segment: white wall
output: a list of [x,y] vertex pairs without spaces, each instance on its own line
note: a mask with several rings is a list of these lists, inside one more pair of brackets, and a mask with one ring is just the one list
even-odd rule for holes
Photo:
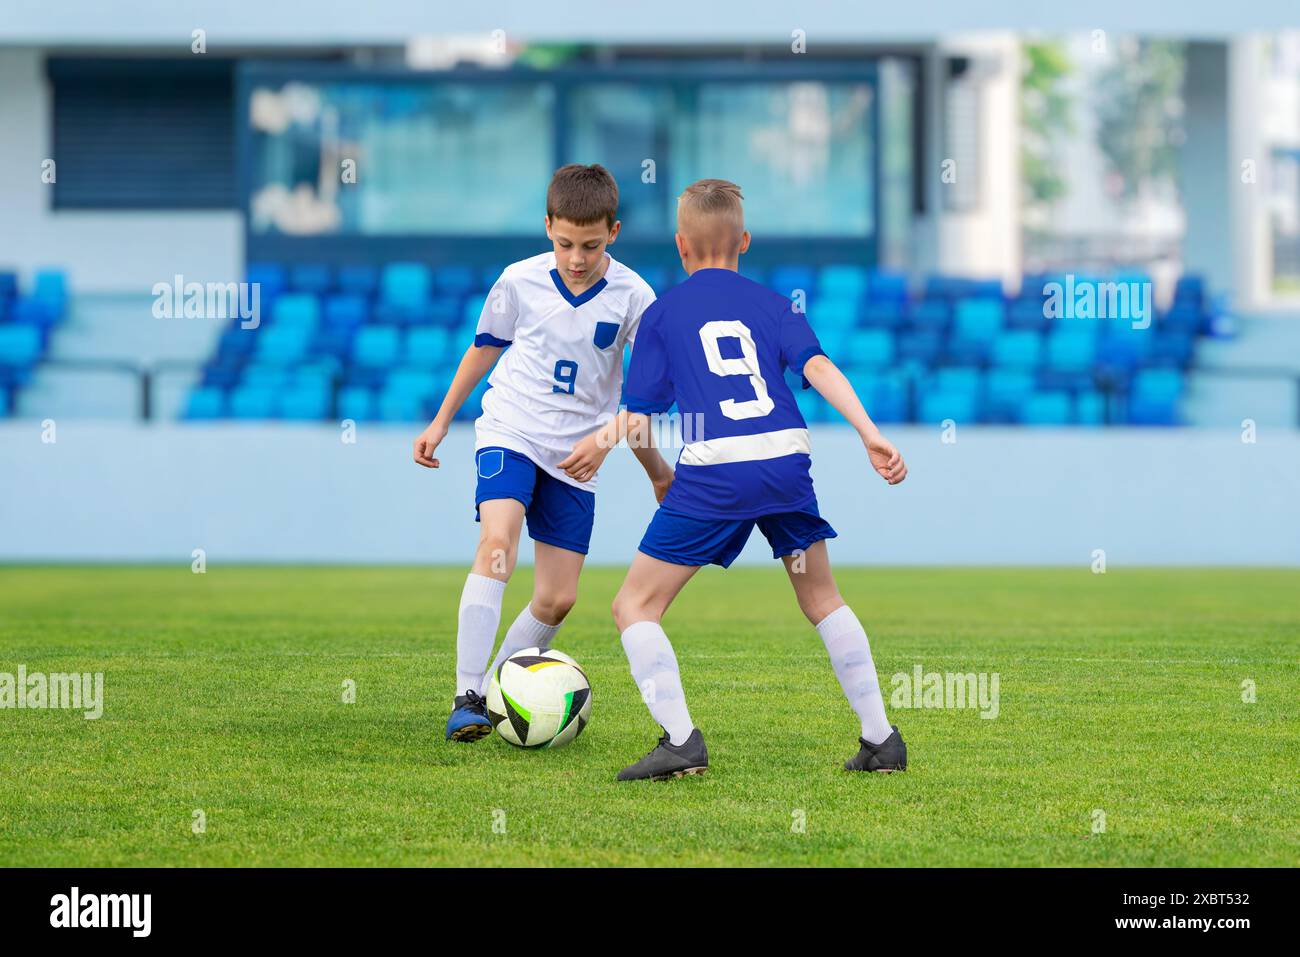
[[[40,421],[0,422],[0,561],[68,560],[189,562],[192,549],[205,548],[210,568],[237,561],[468,563],[474,549],[472,427],[454,429],[441,451],[443,470],[425,471],[409,461],[415,428],[360,427],[356,444],[343,444],[333,426],[139,426],[70,421],[57,423],[56,443],[43,443]],[[1111,572],[1127,565],[1300,565],[1299,432],[1263,429],[1256,444],[1243,444],[1238,430],[1108,430],[962,429],[955,444],[942,445],[938,428],[898,428],[891,433],[910,464],[907,482],[891,489],[870,472],[855,434],[845,428],[814,429],[814,476],[823,513],[840,532],[831,553],[842,564],[1053,564],[1078,566],[1085,575],[1095,549],[1104,549]],[[602,474],[591,561],[619,565],[627,563],[654,509],[651,492],[630,453],[612,453]],[[742,560],[770,561],[757,533]]]
[[594,40],[654,41],[779,41],[796,28],[806,29],[810,43],[931,36],[935,33],[1007,28],[1048,31],[1096,29],[1157,34],[1224,34],[1246,29],[1277,29],[1295,22],[1294,0],[1254,0],[1249,4],[1227,4],[1214,0],[1182,0],[1171,17],[1169,5],[1128,0],[1092,0],[1088,4],[1042,3],[1029,0],[986,0],[978,5],[961,0],[884,4],[847,0],[823,0],[801,6],[748,0],[717,0],[707,4],[684,0],[617,4],[617,13],[579,0],[554,0],[548,3],[513,0],[477,4],[407,0],[191,0],[4,0],[4,17],[0,19],[0,43],[142,43],[188,45],[191,30],[202,26],[214,47],[224,43],[276,43],[290,45],[400,43],[413,34],[485,33],[498,28],[509,34],[562,42]]
[[26,280],[34,269],[52,265],[66,270],[74,291],[149,293],[155,282],[168,281],[178,272],[197,282],[225,282],[242,279],[243,241],[241,217],[234,211],[158,212],[87,212],[55,211],[51,208],[53,187],[41,182],[42,161],[52,157],[50,88],[44,73],[44,50],[0,48],[0,163],[0,268],[18,268]]

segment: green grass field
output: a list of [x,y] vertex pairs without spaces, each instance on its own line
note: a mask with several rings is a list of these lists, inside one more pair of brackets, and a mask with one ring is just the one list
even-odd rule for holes
[[[581,661],[594,682],[592,723],[572,747],[552,752],[520,752],[494,736],[471,746],[443,743],[462,569],[213,567],[201,576],[180,568],[0,568],[0,672],[104,672],[105,711],[98,721],[70,711],[0,710],[0,865],[1297,865],[1300,856],[1300,572],[1273,570],[926,569],[840,570],[841,588],[868,628],[885,694],[896,672],[998,673],[1001,709],[991,721],[972,709],[888,709],[909,743],[910,771],[893,775],[847,775],[839,765],[856,750],[856,725],[816,634],[800,616],[779,567],[708,570],[693,582],[664,622],[679,654],[691,714],[707,736],[713,767],[707,775],[661,784],[616,784],[614,773],[652,747],[658,732],[637,695],[607,610],[623,570],[589,568],[576,608],[555,644]],[[529,574],[522,568],[506,595],[507,622],[528,596]],[[348,679],[356,683],[356,703],[341,701]],[[1255,682],[1256,702],[1242,701],[1245,680]],[[206,831],[193,833],[194,811],[205,814]]]

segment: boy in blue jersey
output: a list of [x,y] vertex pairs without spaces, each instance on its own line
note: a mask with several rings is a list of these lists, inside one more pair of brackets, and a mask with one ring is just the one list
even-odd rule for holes
[[618,774],[619,780],[664,779],[703,772],[708,766],[707,749],[687,710],[674,651],[659,621],[673,600],[698,569],[707,564],[730,565],[756,525],[786,567],[800,607],[825,643],[838,679],[861,724],[859,753],[844,765],[847,770],[887,772],[906,769],[906,749],[897,728],[888,724],[866,632],[838,592],[824,541],[837,535],[819,513],[811,479],[809,433],[783,375],[787,368],[799,374],[859,431],[874,470],[892,486],[904,480],[907,470],[898,451],[879,433],[847,380],[827,358],[804,316],[794,311],[788,299],[738,275],[738,258],[748,247],[740,188],[723,180],[702,180],[687,188],[679,200],[677,245],[688,279],[656,301],[644,312],[624,394],[629,416],[580,442],[571,461],[586,468],[625,435],[649,435],[647,415],[666,412],[675,402],[684,421],[702,422],[703,432],[683,447],[672,484],[647,530],[612,610],[634,678],[664,734],[653,751]]

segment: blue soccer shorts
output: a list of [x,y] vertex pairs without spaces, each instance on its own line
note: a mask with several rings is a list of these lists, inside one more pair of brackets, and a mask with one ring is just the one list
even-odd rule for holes
[[728,567],[741,552],[756,525],[771,546],[774,558],[781,558],[805,550],[817,541],[838,537],[837,533],[820,515],[814,501],[804,510],[765,515],[757,518],[731,520],[693,517],[661,507],[656,512],[639,546],[640,551],[654,558],[674,564],[697,566],[712,564]]
[[499,447],[486,447],[476,451],[477,481],[475,500],[476,522],[479,507],[484,501],[509,498],[520,501],[524,506],[529,537],[536,541],[587,555],[594,522],[595,496],[593,492],[573,486],[552,476],[523,454]]

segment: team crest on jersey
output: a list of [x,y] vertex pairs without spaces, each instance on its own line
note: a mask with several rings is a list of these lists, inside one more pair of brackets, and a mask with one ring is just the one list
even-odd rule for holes
[[621,324],[614,322],[596,321],[593,339],[596,348],[605,349],[614,343]]

